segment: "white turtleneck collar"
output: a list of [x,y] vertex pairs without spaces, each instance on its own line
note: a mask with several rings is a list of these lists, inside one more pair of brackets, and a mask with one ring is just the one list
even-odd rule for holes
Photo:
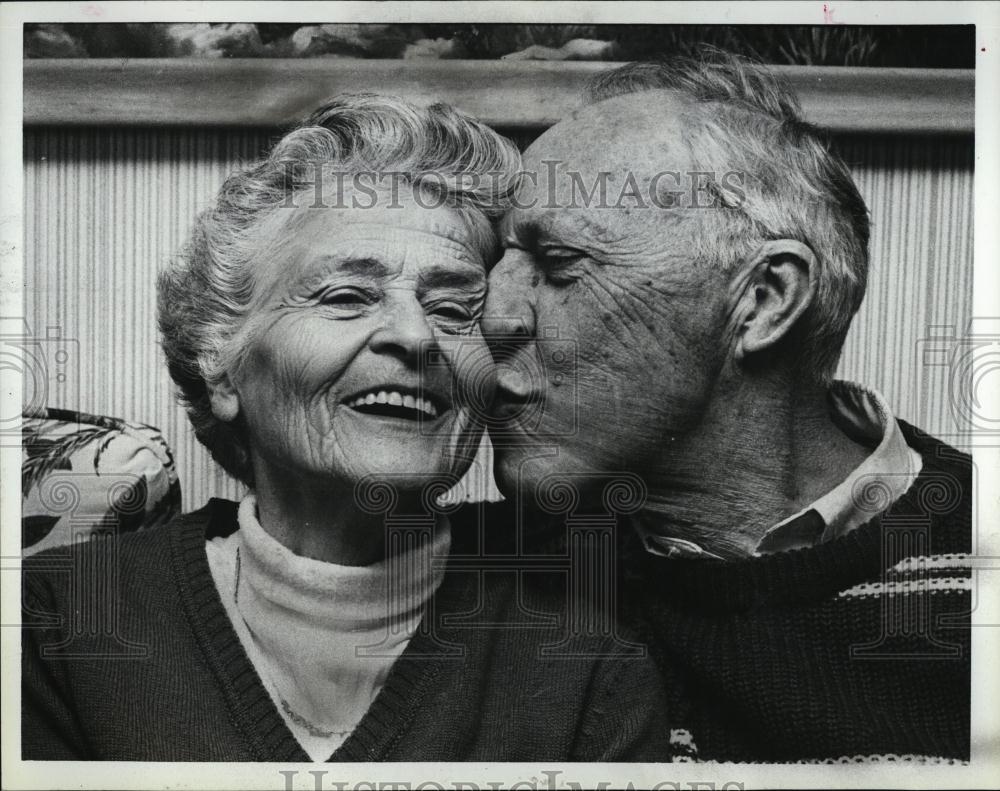
[[207,550],[213,578],[241,643],[290,729],[313,760],[325,761],[353,730],[384,683],[386,676],[419,624],[424,606],[441,582],[450,545],[450,530],[443,518],[404,551],[369,566],[345,566],[298,556],[275,539],[258,522],[255,497],[251,492],[240,504],[238,514],[239,531],[208,541]]

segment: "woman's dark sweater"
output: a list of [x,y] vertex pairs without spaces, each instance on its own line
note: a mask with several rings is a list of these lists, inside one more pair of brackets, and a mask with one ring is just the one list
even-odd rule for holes
[[[309,761],[286,726],[240,644],[213,583],[205,551],[206,539],[236,530],[236,504],[217,500],[163,528],[41,553],[24,563],[22,754],[24,759],[179,761]],[[617,643],[599,638],[574,637],[553,657],[543,649],[565,640],[565,601],[537,593],[521,573],[455,568],[452,561],[423,621],[363,719],[330,761],[623,761],[664,760],[668,754],[665,698],[650,659],[625,656]],[[475,558],[479,523],[453,528],[452,554]]]

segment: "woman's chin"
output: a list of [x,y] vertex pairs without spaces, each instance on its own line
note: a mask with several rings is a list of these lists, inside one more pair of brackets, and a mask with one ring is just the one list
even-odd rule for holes
[[383,438],[368,443],[363,453],[358,455],[359,463],[348,470],[332,471],[335,477],[355,480],[355,492],[364,490],[367,486],[388,487],[392,489],[396,498],[423,496],[430,491],[439,496],[456,484],[469,467],[469,460],[456,458],[449,449],[450,441],[401,442]]
[[401,480],[411,477],[417,482],[434,478],[451,477],[460,478],[472,463],[481,441],[482,429],[474,427],[464,410],[450,410],[433,421],[412,422],[400,420],[373,418],[363,415],[351,415],[349,419],[335,423],[334,432],[338,440],[338,455],[345,459],[354,458],[358,460],[358,468],[367,470],[369,474],[382,474]]
[[412,466],[408,467],[397,459],[385,460],[385,464],[379,464],[380,459],[371,459],[368,464],[366,473],[357,477],[353,493],[356,504],[365,512],[374,514],[405,513],[426,513],[436,510],[438,500],[458,483],[461,476],[452,471],[449,465],[443,461],[438,465],[428,465],[425,458],[421,467]]

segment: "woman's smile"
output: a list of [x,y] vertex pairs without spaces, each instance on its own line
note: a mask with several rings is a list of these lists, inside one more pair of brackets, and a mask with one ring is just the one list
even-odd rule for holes
[[407,385],[382,384],[373,386],[344,400],[342,403],[354,411],[366,416],[424,423],[428,423],[443,415],[450,409],[449,400],[441,394],[432,392],[426,388]]

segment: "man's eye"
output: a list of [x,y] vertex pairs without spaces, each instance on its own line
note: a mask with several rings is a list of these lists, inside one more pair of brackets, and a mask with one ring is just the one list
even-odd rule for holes
[[586,257],[581,251],[565,248],[548,248],[539,251],[538,259],[547,280],[555,284],[565,284],[575,281],[579,276],[577,265]]
[[541,257],[547,260],[555,262],[566,262],[578,260],[584,256],[583,252],[567,248],[546,248],[540,251]]

